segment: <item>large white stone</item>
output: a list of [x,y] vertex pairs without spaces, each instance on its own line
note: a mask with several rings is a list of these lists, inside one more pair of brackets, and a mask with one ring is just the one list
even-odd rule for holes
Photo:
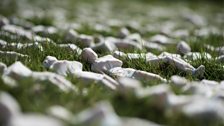
[[96,59],[98,59],[98,55],[90,48],[84,48],[81,54],[81,56],[82,60],[88,63],[92,63],[95,62]]
[[117,67],[121,67],[123,63],[121,60],[115,58],[111,55],[107,55],[102,57],[101,57],[97,59],[93,62],[91,66],[91,70],[95,72],[106,72],[113,68]]
[[74,122],[76,124],[88,126],[121,126],[122,123],[119,117],[117,116],[112,107],[108,102],[101,102],[90,108],[81,112],[76,116],[75,115]]
[[31,76],[32,80],[36,83],[40,83],[51,84],[56,86],[61,90],[66,92],[69,91],[75,90],[75,88],[73,84],[64,77],[60,75],[54,73],[48,72],[33,72]]

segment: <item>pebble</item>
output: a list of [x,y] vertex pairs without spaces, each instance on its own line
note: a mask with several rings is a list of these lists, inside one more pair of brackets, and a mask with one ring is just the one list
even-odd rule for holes
[[55,106],[52,106],[47,109],[47,113],[52,116],[58,119],[60,119],[64,121],[70,121],[73,115],[71,112],[62,106],[57,105],[53,105]]
[[93,62],[91,66],[91,70],[95,72],[100,72],[98,73],[102,72],[106,72],[113,68],[117,67],[121,67],[123,63],[121,60],[115,58],[111,55],[108,55],[101,57],[97,59]]
[[123,27],[123,29],[122,27],[118,33],[118,37],[122,39],[126,38],[130,33],[130,32],[127,28]]
[[175,75],[171,77],[171,81],[174,86],[178,88],[181,88],[185,86],[188,82],[188,80],[183,77],[182,77]]
[[118,115],[117,116],[109,102],[104,101],[99,103],[98,103],[91,108],[88,109],[81,112],[77,115],[75,116],[74,121],[75,119],[74,123],[78,125],[93,126],[121,126],[122,122]]
[[5,41],[0,39],[0,48],[4,48],[7,44],[7,42]]
[[57,60],[55,57],[51,56],[47,56],[43,62],[43,63],[45,67],[50,69],[52,71],[60,75],[65,76],[69,75],[73,75],[78,71],[82,71],[82,69],[83,65],[79,62],[75,61],[61,60]]
[[51,117],[38,114],[31,113],[29,114],[24,114],[17,116],[14,117],[10,120],[9,125],[10,126],[64,126],[64,124],[62,122]]
[[177,52],[182,55],[184,55],[190,52],[191,52],[191,48],[190,47],[186,42],[182,41],[178,43],[176,49],[177,47]]
[[114,43],[111,42],[106,39],[107,40],[101,41],[103,42],[98,43],[94,46],[91,48],[95,51],[100,53],[104,52],[103,53],[107,52],[111,53],[115,51],[116,49],[117,51],[117,48]]
[[4,26],[4,25],[8,25],[9,24],[9,20],[6,18],[2,16],[0,16],[0,28]]
[[40,25],[39,25],[32,27],[32,31],[37,34],[41,34],[41,36],[45,36],[52,35],[58,33],[58,29],[52,26],[48,26],[48,27]]
[[67,33],[65,35],[65,40],[71,42],[75,43],[77,40],[79,35],[75,30],[71,29],[69,29]]
[[171,39],[163,35],[157,34],[159,35],[155,35],[150,38],[151,43],[152,42],[154,42],[164,45],[171,45],[176,43],[171,42]]
[[122,77],[118,79],[119,84],[118,87],[118,91],[121,91],[119,92],[126,94],[124,93],[134,92],[139,89],[142,88],[141,83],[141,82],[135,79],[124,77]]
[[198,60],[204,58],[210,60],[208,59],[212,59],[212,57],[209,53],[203,52],[205,53],[193,52],[188,52],[190,53],[185,53],[187,54],[183,57],[186,59],[191,60]]
[[98,55],[90,48],[84,48],[81,54],[81,56],[82,60],[88,63],[94,63],[97,58],[98,60]]
[[94,46],[94,38],[91,36],[82,34],[80,35],[79,35],[75,44],[76,44],[83,48],[90,47]]

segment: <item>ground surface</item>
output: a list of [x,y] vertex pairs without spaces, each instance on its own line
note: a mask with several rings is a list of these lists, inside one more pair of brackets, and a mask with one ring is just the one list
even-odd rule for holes
[[[216,47],[220,47],[224,46],[224,16],[223,3],[193,1],[187,2],[180,1],[164,2],[141,0],[116,0],[112,1],[106,0],[88,0],[84,1],[62,0],[26,0],[17,0],[11,1],[3,0],[0,7],[0,14],[6,17],[14,24],[25,28],[29,24],[33,26],[39,25],[56,27],[58,32],[51,34],[36,33],[43,37],[48,37],[57,44],[71,43],[70,41],[66,41],[64,37],[70,26],[79,33],[94,36],[102,35],[104,37],[112,36],[117,37],[120,28],[126,27],[132,33],[139,33],[142,40],[150,40],[151,37],[160,33],[171,35],[174,42],[178,43],[181,39],[185,41],[190,45],[192,52],[198,52],[202,53],[207,52],[211,54],[212,58],[208,60],[206,56],[196,60],[187,60],[196,68],[201,65],[205,65],[205,73],[203,78],[199,78],[193,77],[182,72],[173,67],[168,64],[163,66],[153,66],[145,62],[144,57],[134,61],[130,59],[123,59],[123,67],[128,68],[133,68],[157,74],[170,81],[172,75],[179,75],[185,77],[191,81],[200,81],[204,79],[217,81],[219,84],[224,78],[224,62],[216,62],[216,57],[220,56],[220,54],[205,48],[206,44]],[[3,80],[0,80],[0,90],[7,92],[13,96],[18,101],[23,113],[32,112],[46,114],[49,107],[56,105],[62,106],[75,115],[100,101],[107,100],[111,103],[114,109],[119,116],[136,117],[148,120],[165,125],[178,125],[182,123],[182,118],[169,117],[163,112],[154,110],[154,107],[150,107],[146,99],[137,99],[131,96],[125,97],[116,92],[109,89],[104,86],[96,84],[89,84],[87,85],[72,77],[67,77],[78,89],[77,93],[71,92],[65,93],[52,86],[44,85],[40,85],[37,90],[28,80],[16,87],[10,87],[5,84]],[[43,51],[32,49],[19,49],[10,47],[3,48],[0,46],[0,51],[15,51],[19,53],[28,55],[30,59],[19,59],[22,63],[33,71],[49,71],[41,64],[46,56],[50,55],[62,60],[73,60],[82,62],[80,55],[59,47],[55,44],[43,44]],[[0,32],[0,39],[10,43],[33,43],[34,41],[18,35],[7,32],[1,29]],[[165,49],[161,51],[156,50],[146,50],[145,48],[137,50],[132,50],[128,49],[122,51],[127,52],[140,53],[151,52],[157,55],[164,51],[171,53],[176,53],[176,44],[172,45],[165,45]],[[15,62],[15,59],[3,56],[1,56],[0,61],[9,66]],[[144,87],[149,87],[160,84],[159,82],[140,80]],[[189,33],[185,36],[172,36],[171,32],[178,30],[185,30]],[[90,65],[84,62],[83,71],[90,71]],[[188,121],[184,120],[187,124],[196,124],[192,120]],[[72,123],[65,120],[65,125],[75,125]],[[187,18],[196,16],[195,22]],[[98,53],[99,56],[103,56],[109,53]],[[83,94],[83,90],[88,90],[87,94]],[[179,94],[174,88],[176,94]]]

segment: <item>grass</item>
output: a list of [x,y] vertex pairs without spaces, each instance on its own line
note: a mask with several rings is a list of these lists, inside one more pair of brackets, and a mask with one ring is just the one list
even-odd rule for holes
[[[43,12],[46,12],[46,16],[40,17],[37,14],[30,18],[23,17],[14,9],[19,8],[24,5],[17,5],[15,0],[11,4],[16,7],[10,11],[5,7],[0,9],[0,14],[8,17],[13,16],[17,16],[35,25],[53,26],[58,27],[54,16],[48,13],[52,8],[60,8],[65,10],[68,22],[59,22],[63,23],[73,22],[81,24],[81,28],[76,31],[81,34],[93,35],[112,36],[116,37],[120,27],[111,27],[110,31],[97,31],[92,24],[97,23],[107,26],[107,19],[118,19],[122,21],[122,26],[127,27],[131,33],[140,33],[142,38],[146,39],[158,33],[158,28],[149,32],[145,26],[149,24],[153,25],[157,23],[162,24],[167,21],[172,20],[173,22],[177,22],[177,28],[186,28],[190,25],[190,31],[194,30],[195,28],[175,15],[159,17],[158,18],[149,14],[157,7],[164,8],[170,10],[174,9],[181,10],[181,6],[170,3],[168,8],[166,2],[159,2],[153,1],[149,4],[147,0],[136,1],[138,0],[116,2],[111,2],[111,8],[101,9],[108,5],[107,1],[101,2],[101,0],[96,1],[90,0],[84,2],[80,1],[74,1],[70,0],[61,2],[56,0],[55,3],[44,1],[44,7],[42,2],[29,1],[29,5],[39,5],[34,8],[44,8]],[[198,124],[187,120],[181,116],[169,118],[164,111],[150,104],[150,99],[144,98],[139,99],[132,94],[124,96],[119,93],[110,90],[104,86],[95,83],[87,85],[72,77],[66,77],[78,88],[78,92],[70,92],[66,93],[59,91],[57,87],[47,84],[34,84],[30,81],[20,82],[19,86],[13,88],[6,86],[0,78],[0,91],[5,91],[10,93],[17,100],[21,107],[23,112],[36,112],[46,114],[47,109],[53,105],[61,105],[70,111],[75,114],[93,105],[97,102],[103,100],[107,100],[111,102],[117,114],[121,116],[127,116],[143,118],[160,124],[173,125],[196,125]],[[74,60],[82,62],[80,56],[76,53],[59,47],[46,41],[43,45],[44,52],[34,48],[21,49],[11,48],[0,48],[3,51],[15,51],[20,53],[29,55],[29,59],[18,59],[25,65],[34,71],[48,71],[43,67],[42,63],[45,57],[49,55],[54,56],[59,59]],[[180,71],[171,65],[164,63],[154,65],[146,62],[145,58],[143,57],[136,60],[132,60],[128,58],[122,58],[123,63],[123,67],[136,69],[158,74],[169,80],[172,75],[179,75],[191,80],[200,80]],[[205,79],[220,81],[224,79],[224,64],[217,62],[213,59],[207,59],[205,56],[200,59],[187,61],[195,67],[199,67],[202,63],[206,68],[204,80]],[[209,44],[215,47],[224,46],[224,38],[220,35],[211,35],[203,37],[196,37],[191,34],[190,37],[184,39],[189,43],[193,52],[198,52],[203,53],[207,51],[204,47],[205,44]],[[22,43],[33,43],[34,41],[28,39],[11,33],[6,32],[0,29],[0,39],[7,41],[9,43],[15,42]],[[44,35],[40,33],[38,35],[51,38],[54,43],[61,44],[70,42],[64,41],[65,30],[60,30],[58,33],[51,35],[50,34]],[[204,11],[203,6],[198,6],[199,2],[193,6],[191,2],[187,2],[186,6],[200,13]],[[213,5],[207,9],[209,15],[203,15],[206,17],[213,14],[213,12],[219,11],[223,8]],[[148,87],[159,84],[161,82],[140,80],[144,87]],[[8,66],[15,62],[15,60],[2,56],[0,60]],[[128,25],[129,21],[135,21],[140,22],[141,29],[136,29]],[[165,50],[171,53],[176,53],[176,46],[174,45],[169,47]],[[146,53],[145,49],[140,50],[127,50],[126,52]],[[83,62],[83,70],[90,71],[90,65]],[[103,13],[108,9],[112,12],[101,15],[96,13]],[[98,56],[103,56],[109,53],[101,52]],[[217,53],[209,51],[212,56],[217,56]],[[83,19],[83,14],[85,18],[86,23],[80,23]],[[161,52],[155,51],[151,53],[160,54]],[[84,89],[88,91],[88,94],[83,93]],[[104,16],[107,18],[100,18],[100,16]],[[173,90],[178,94],[179,92],[174,89]],[[89,13],[85,16],[85,11]],[[82,6],[84,6],[84,10],[82,10]],[[217,23],[217,27],[221,25]],[[82,14],[75,14],[76,12]]]

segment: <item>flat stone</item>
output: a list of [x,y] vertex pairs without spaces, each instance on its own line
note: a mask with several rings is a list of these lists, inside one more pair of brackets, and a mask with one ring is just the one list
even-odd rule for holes
[[53,106],[51,106],[51,107],[47,109],[47,113],[52,116],[56,118],[60,119],[64,121],[70,121],[73,115],[72,113],[65,108],[61,106],[57,105]]
[[92,63],[95,62],[96,59],[98,59],[98,55],[90,48],[84,48],[81,54],[81,56],[82,60],[88,63]]
[[163,45],[170,45],[171,43],[171,45],[176,43],[171,42],[170,38],[167,37],[163,35],[157,34],[159,35],[155,35],[150,38],[150,41],[153,42],[159,43]]
[[54,27],[50,26],[47,27],[42,25],[36,25],[38,26],[34,26],[32,29],[33,32],[37,34],[40,34],[45,36],[55,34],[58,32],[58,29]]
[[98,103],[94,106],[93,107],[88,109],[81,112],[76,116],[75,115],[74,122],[75,124],[89,126],[121,126],[122,123],[119,117],[117,116],[109,102],[101,102],[99,103]]
[[118,92],[119,90],[120,92],[125,94],[126,93],[133,92],[141,88],[142,88],[141,83],[141,82],[135,79],[124,77],[122,77],[118,79],[119,84],[117,88],[118,88]]
[[84,71],[78,71],[80,72],[76,72],[75,77],[79,78],[78,79],[78,81],[80,81],[84,83],[85,84],[90,84],[97,83],[102,84],[109,88],[113,90],[117,88],[116,87],[118,84],[114,79],[104,74],[100,74],[92,72]]
[[196,60],[204,58],[207,59],[211,59],[212,57],[210,54],[205,52],[205,53],[194,52],[191,52],[187,53],[184,57],[185,59],[192,60]]
[[224,123],[224,113],[223,102],[218,101],[218,100],[203,99],[200,99],[196,100],[190,104],[187,105],[183,107],[182,111],[183,115],[192,120],[193,120],[197,121],[198,125],[211,125],[216,124],[223,125]]
[[191,52],[191,48],[190,47],[186,42],[182,41],[178,43],[176,49],[177,47],[177,52],[180,54],[184,55],[190,52]]
[[125,37],[127,38],[124,39],[134,41],[138,43],[142,43],[142,39],[141,35],[137,33],[132,33],[134,34],[131,34]]
[[92,48],[94,51],[102,53],[100,52],[105,52],[103,53],[107,52],[111,53],[115,51],[116,49],[117,51],[117,48],[114,43],[111,42],[106,39],[107,40],[101,41],[103,42],[98,43],[94,46]]
[[172,94],[172,93],[168,85],[166,84],[162,84],[158,85],[146,88],[142,88],[141,90],[137,90],[136,94],[138,98],[147,98],[151,101],[150,104],[153,105],[158,108],[163,109],[167,106],[169,101],[168,100],[170,94]]
[[178,88],[181,88],[185,86],[188,82],[188,80],[183,77],[182,77],[175,75],[171,77],[171,81],[174,86]]
[[32,40],[33,36],[32,32],[29,31],[24,29],[21,27],[14,25],[4,25],[2,28],[3,30],[17,35],[20,36],[26,37],[27,39]]
[[80,35],[79,35],[75,44],[79,45],[80,47],[87,48],[85,47],[90,47],[94,46],[94,38],[91,36],[82,34]]
[[51,117],[38,114],[24,114],[22,115],[16,116],[11,119],[9,123],[10,126],[64,126],[64,124],[58,120],[55,119]]
[[24,59],[28,59],[30,57],[27,55],[12,51],[0,51],[0,55],[1,57],[5,57],[9,59],[11,59],[15,61],[19,59],[20,58]]
[[21,63],[22,62],[18,61],[8,67],[3,74],[3,76],[7,76],[12,78],[16,80],[18,80],[23,79],[32,75],[32,71]]
[[54,73],[48,72],[33,72],[31,76],[30,76],[35,83],[42,83],[54,85],[56,86],[61,90],[66,92],[71,91],[75,89],[74,85],[64,77],[60,75]]
[[117,67],[121,67],[123,63],[121,60],[115,58],[111,55],[108,55],[101,57],[95,60],[91,66],[91,70],[95,72],[106,72],[113,68]]
[[77,46],[74,44],[69,43],[67,44],[58,44],[56,45],[62,48],[66,48],[64,49],[71,50],[73,52],[78,53],[76,54],[81,55],[82,50]]

